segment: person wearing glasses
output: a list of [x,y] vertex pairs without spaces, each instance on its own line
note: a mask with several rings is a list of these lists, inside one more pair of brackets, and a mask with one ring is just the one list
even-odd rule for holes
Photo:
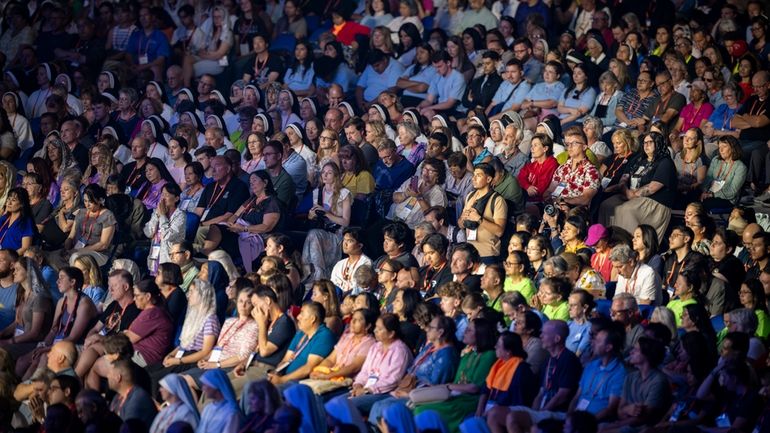
[[[718,140],[723,137],[732,136],[737,140],[740,134],[733,125],[733,118],[737,113],[741,106],[740,101],[743,97],[743,91],[734,83],[729,83],[721,87],[719,93],[719,104],[715,99],[710,86],[709,91],[711,103],[716,107],[708,119],[701,124],[706,140],[706,152],[707,156],[713,156],[718,150]],[[721,81],[721,75],[718,71],[709,69],[704,74],[704,80],[708,86],[713,82]]]
[[656,273],[653,268],[646,264],[639,262],[638,257],[638,253],[625,244],[615,246],[611,251],[610,258],[613,268],[617,271],[618,279],[615,294],[615,299],[621,294],[627,294],[633,297],[635,305],[642,304],[646,305],[653,304],[659,304],[662,300],[662,290],[660,278]]
[[181,241],[172,245],[169,254],[170,261],[176,264],[180,267],[183,278],[182,282],[180,286],[185,292],[200,271],[192,260],[193,249],[191,244],[185,241]]
[[569,206],[584,206],[589,204],[600,188],[599,173],[595,166],[589,161],[586,155],[587,143],[587,137],[580,126],[576,126],[567,129],[564,134],[569,158],[566,163],[557,168],[545,196],[550,196],[554,199]]
[[765,192],[756,198],[760,200],[770,198],[770,191],[764,191],[766,188],[765,176],[766,170],[764,162],[768,152],[766,144],[767,138],[770,134],[770,109],[767,105],[768,93],[768,82],[770,82],[770,71],[759,71],[751,78],[751,82],[754,94],[747,99],[732,120],[732,126],[740,131],[740,138],[743,151],[751,155],[751,160],[749,176],[752,186],[757,192],[763,191]]
[[661,71],[655,75],[655,86],[660,94],[656,98],[652,100],[644,113],[645,122],[649,122],[653,123],[660,121],[664,124],[666,134],[670,133],[673,127],[677,123],[680,112],[687,102],[686,97],[675,90],[672,74],[667,71]]

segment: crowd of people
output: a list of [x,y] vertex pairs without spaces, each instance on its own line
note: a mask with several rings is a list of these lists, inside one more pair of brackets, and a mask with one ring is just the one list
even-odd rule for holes
[[3,1],[0,25],[0,357],[0,432],[392,433],[568,433],[770,432],[770,106],[770,23],[767,3],[757,0],[305,0],[157,0]]

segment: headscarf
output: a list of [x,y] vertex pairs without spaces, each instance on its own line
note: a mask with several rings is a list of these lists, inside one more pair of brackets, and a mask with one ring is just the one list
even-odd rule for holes
[[476,115],[471,117],[469,120],[471,121],[475,121],[478,125],[482,126],[487,133],[489,132],[490,126],[489,120],[484,113],[477,113]]
[[38,66],[43,68],[45,69],[48,81],[51,82],[53,79],[53,70],[52,66],[48,63],[42,63]]
[[205,133],[205,124],[194,110],[189,110],[191,111],[186,111],[181,114],[188,114],[192,120],[195,125],[197,130],[201,133]]
[[[333,418],[340,423],[352,425],[359,429],[359,432],[364,433],[368,432],[367,426],[358,410],[348,397],[344,395],[333,398],[324,405],[327,415]],[[441,432],[445,433],[449,432]]]
[[328,431],[325,417],[325,413],[316,396],[308,386],[303,384],[295,384],[290,386],[283,391],[283,395],[286,402],[297,409],[303,414],[300,429],[300,433],[325,433]]
[[370,108],[375,108],[378,112],[382,118],[384,123],[387,125],[390,125],[391,121],[388,111],[385,107],[378,103],[375,103],[370,106]]
[[9,77],[12,83],[18,88],[20,87],[19,81],[17,76],[15,72],[11,70],[5,70],[5,75]]
[[215,114],[211,114],[206,117],[206,120],[213,118],[218,127],[223,131],[225,137],[229,137],[229,132],[228,132],[226,124],[224,120],[220,115]]
[[266,114],[262,113],[258,113],[255,117],[261,120],[265,126],[264,130],[264,134],[267,139],[270,140],[274,133],[274,130],[272,120],[268,118]]
[[24,107],[21,101],[21,99],[17,93],[13,91],[8,91],[3,94],[3,98],[7,95],[11,95],[15,100],[16,104],[16,113],[22,117],[26,117],[25,114]]
[[194,398],[187,383],[180,375],[173,373],[167,375],[159,381],[160,385],[169,392],[178,398],[183,404],[189,408],[195,419],[199,422],[200,420],[200,416],[195,399]]
[[0,171],[4,171],[5,179],[5,183],[1,185],[2,189],[2,193],[0,195],[0,212],[5,209],[5,204],[9,194],[10,190],[15,187],[16,181],[16,175],[17,173],[15,167],[7,161],[0,161]]
[[59,80],[59,78],[64,78],[65,80],[65,87],[67,91],[67,93],[71,93],[72,91],[72,81],[68,75],[64,73],[61,73],[56,76],[55,81],[55,82]]
[[440,431],[442,433],[449,433],[447,425],[441,418],[438,413],[432,410],[428,410],[423,412],[422,412],[414,417],[415,423],[419,431],[432,430]]
[[230,380],[225,372],[220,368],[208,370],[200,377],[201,383],[205,385],[218,390],[222,395],[226,403],[232,406],[235,410],[239,410],[235,393]]
[[210,260],[207,262],[208,270],[208,280],[214,288],[216,303],[216,313],[221,322],[223,322],[225,317],[228,304],[226,289],[229,284],[229,280],[224,267],[219,261],[214,260]]
[[305,97],[301,99],[300,103],[307,101],[308,101],[314,115],[314,116],[318,116],[318,104],[315,98],[309,97]]
[[100,94],[103,96],[107,98],[113,103],[117,103],[118,101],[119,95],[117,90],[113,88],[109,88]]
[[30,285],[31,293],[38,296],[51,297],[49,290],[47,288],[45,280],[39,267],[35,261],[27,257],[20,257],[22,264],[26,268],[27,276]]
[[286,129],[291,129],[300,137],[303,144],[309,148],[312,149],[311,143],[304,129],[300,123],[295,122],[288,125]]
[[295,114],[299,115],[300,110],[299,109],[299,101],[297,97],[294,93],[294,92],[289,89],[282,89],[279,93],[279,98],[281,94],[287,94],[289,97],[291,108],[291,112]]
[[120,258],[114,260],[110,271],[119,270],[125,270],[129,272],[132,276],[135,283],[141,280],[141,272],[139,266],[133,261],[129,259],[124,259]]
[[544,126],[546,130],[546,134],[551,138],[554,143],[562,143],[562,131],[560,122],[557,116],[551,114],[545,117],[537,126]]
[[412,413],[403,402],[399,401],[389,406],[383,411],[383,418],[387,425],[393,428],[397,433],[417,433],[417,428]]
[[203,328],[204,324],[208,318],[216,312],[216,302],[213,284],[203,280],[195,279],[193,284],[199,295],[199,304],[195,306],[191,305],[188,307],[180,336],[180,346],[186,348],[191,347],[194,343],[197,335]]
[[338,105],[338,109],[347,111],[348,114],[350,118],[356,117],[356,113],[354,109],[351,104],[345,101],[343,101]]
[[157,90],[162,100],[164,95],[163,87],[157,81],[151,80],[153,81],[150,81],[146,84],[152,85]]
[[115,89],[118,87],[119,83],[114,73],[110,71],[105,70],[100,73],[100,75],[106,75],[108,79],[110,84],[110,88]]
[[467,419],[459,425],[459,429],[461,433],[491,433],[491,432],[486,422],[486,420],[480,417],[473,417]]
[[169,147],[165,135],[165,121],[161,117],[156,115],[153,115],[148,118],[142,122],[143,125],[147,123],[150,127],[155,137],[156,141],[164,146]]
[[262,97],[262,96],[258,87],[252,84],[249,84],[243,87],[244,94],[247,89],[250,89],[254,91],[256,96],[257,102],[257,107],[255,108],[259,108],[261,103]]

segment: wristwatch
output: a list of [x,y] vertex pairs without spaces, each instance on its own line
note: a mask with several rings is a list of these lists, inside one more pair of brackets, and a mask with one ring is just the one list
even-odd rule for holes
[[220,362],[216,362],[216,364],[217,368],[221,368],[221,364]]

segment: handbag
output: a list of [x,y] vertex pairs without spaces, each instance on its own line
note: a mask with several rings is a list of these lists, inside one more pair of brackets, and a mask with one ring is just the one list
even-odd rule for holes
[[401,392],[407,394],[416,389],[417,383],[417,377],[413,374],[406,374],[399,382],[396,388],[393,392],[395,394]]
[[409,393],[409,399],[411,404],[418,404],[434,402],[440,402],[448,400],[450,397],[451,393],[448,385],[436,385],[434,386],[423,387],[414,389]]

